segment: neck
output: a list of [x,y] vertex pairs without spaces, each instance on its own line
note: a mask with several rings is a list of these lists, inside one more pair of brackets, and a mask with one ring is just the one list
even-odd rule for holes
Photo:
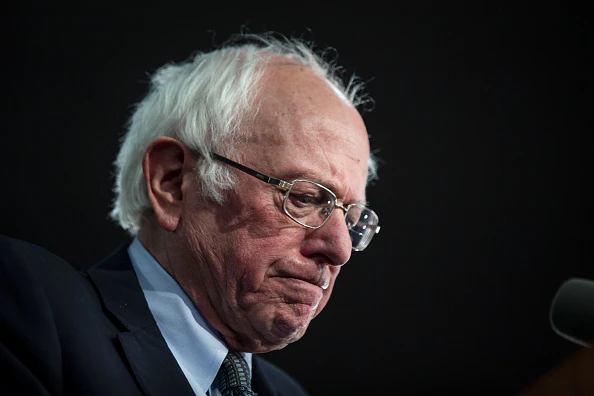
[[164,269],[175,279],[173,275],[173,268],[168,253],[167,246],[171,244],[170,235],[166,234],[171,234],[161,228],[158,223],[155,217],[151,215],[143,216],[140,229],[137,235],[138,239],[147,250]]

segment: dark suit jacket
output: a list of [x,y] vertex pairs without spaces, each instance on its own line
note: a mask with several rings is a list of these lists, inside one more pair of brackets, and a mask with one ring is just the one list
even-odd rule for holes
[[[77,272],[66,262],[44,249],[26,242],[0,236],[0,394],[7,394],[10,388],[16,394],[61,395],[193,395],[193,391],[163,338],[145,300],[125,247],[121,248],[99,264],[82,273]],[[277,395],[307,395],[304,389],[281,369],[254,354],[253,361],[252,385],[260,396]]]

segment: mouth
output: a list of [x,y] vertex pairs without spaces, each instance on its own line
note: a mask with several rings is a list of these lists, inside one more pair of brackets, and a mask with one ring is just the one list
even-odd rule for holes
[[292,274],[290,275],[282,275],[277,277],[281,278],[294,280],[316,286],[326,291],[329,287],[330,281],[329,277],[321,274],[318,276],[311,276]]

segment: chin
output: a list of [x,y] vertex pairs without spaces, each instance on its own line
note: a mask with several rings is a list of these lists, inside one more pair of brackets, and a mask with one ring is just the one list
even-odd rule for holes
[[315,314],[315,310],[310,306],[299,304],[292,304],[290,312],[284,312],[276,316],[272,322],[272,326],[270,329],[270,339],[275,344],[280,346],[278,349],[282,348],[302,338]]
[[304,326],[306,327],[290,332],[288,335],[285,328],[279,328],[275,329],[275,334],[267,338],[262,342],[255,347],[249,349],[254,353],[265,353],[277,350],[283,349],[290,344],[295,342],[302,338],[308,326]]
[[281,349],[294,342],[302,338],[315,314],[315,310],[310,306],[303,304],[291,304],[288,310],[277,311],[272,317],[266,316],[260,320],[251,320],[252,325],[256,332],[255,334],[244,334],[238,338],[239,343],[242,351],[257,353],[264,353]]

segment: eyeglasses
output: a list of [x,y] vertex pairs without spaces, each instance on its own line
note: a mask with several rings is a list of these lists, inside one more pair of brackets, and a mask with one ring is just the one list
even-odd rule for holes
[[291,219],[306,228],[317,229],[323,226],[329,219],[335,207],[342,209],[345,213],[345,219],[352,243],[352,250],[357,251],[362,251],[368,246],[373,236],[380,231],[379,219],[375,212],[361,204],[355,203],[351,204],[346,207],[338,204],[336,195],[332,191],[320,184],[311,181],[298,179],[288,182],[267,176],[243,165],[214,153],[210,153],[213,158],[242,171],[267,183],[272,184],[285,191],[283,202],[283,212]]

